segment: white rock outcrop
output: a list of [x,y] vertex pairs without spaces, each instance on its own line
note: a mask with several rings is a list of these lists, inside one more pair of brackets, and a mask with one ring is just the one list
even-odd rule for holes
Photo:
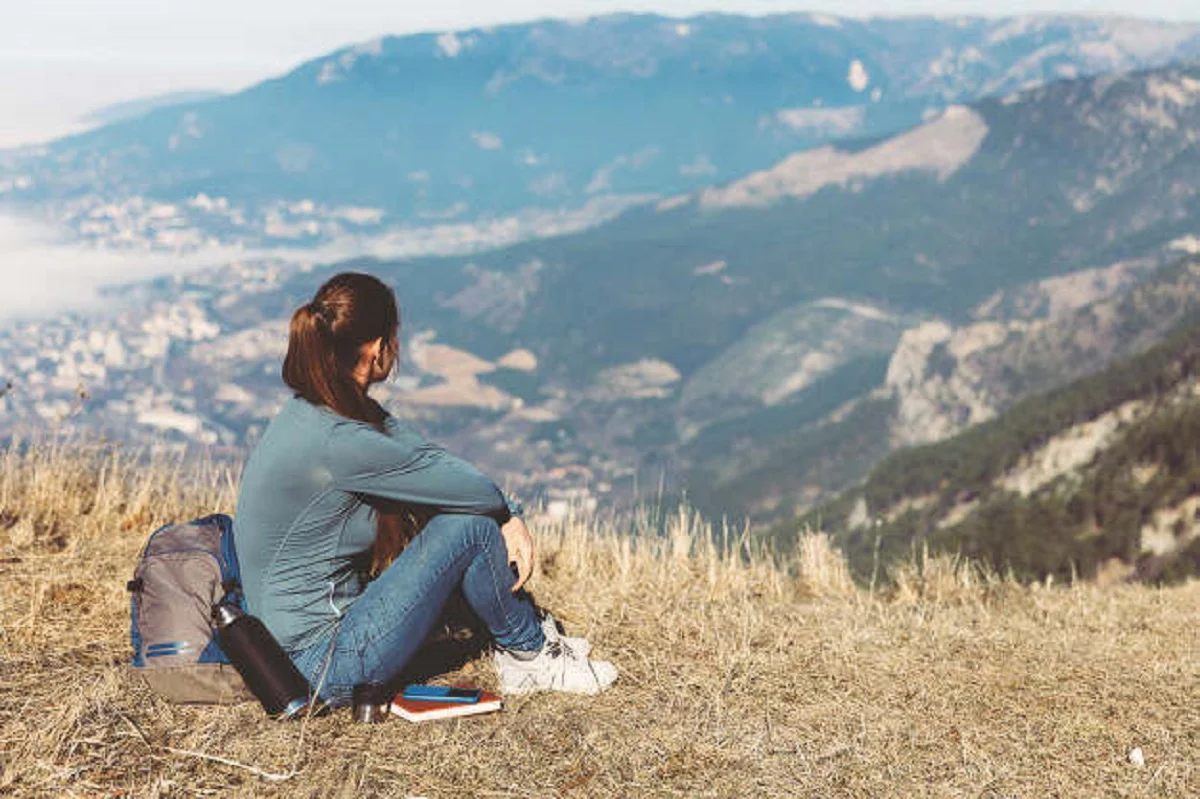
[[987,136],[988,126],[982,117],[969,107],[954,106],[929,123],[860,152],[852,153],[826,146],[794,154],[773,167],[750,175],[725,187],[708,189],[701,194],[701,206],[712,208],[768,206],[783,199],[808,197],[829,186],[846,186],[857,180],[867,180],[914,171],[932,173],[940,180],[946,180],[972,159]]
[[[987,382],[969,356],[1000,344],[1017,323],[1006,324],[987,322],[956,330],[944,321],[931,321],[909,330],[903,335],[890,363],[885,384],[897,400],[896,418],[892,430],[893,445],[898,447],[933,442],[950,436],[969,426],[989,420],[997,414],[996,403],[987,390]],[[931,367],[931,360],[938,349],[953,362],[949,371]]]

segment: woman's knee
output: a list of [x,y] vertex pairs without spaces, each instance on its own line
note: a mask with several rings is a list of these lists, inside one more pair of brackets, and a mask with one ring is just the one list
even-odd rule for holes
[[459,536],[473,542],[484,546],[498,544],[504,544],[499,525],[493,518],[486,516],[459,514],[442,514],[433,518],[428,524],[428,528],[436,528],[438,536]]

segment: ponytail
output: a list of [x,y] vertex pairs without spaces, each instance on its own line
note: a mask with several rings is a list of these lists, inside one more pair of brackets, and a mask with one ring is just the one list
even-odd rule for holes
[[[289,344],[282,370],[283,381],[300,396],[315,404],[325,406],[348,418],[371,424],[382,431],[383,418],[378,406],[368,400],[353,378],[353,371],[357,365],[359,346],[366,342],[338,341],[334,333],[327,308],[315,301],[298,308],[293,314],[289,328]],[[390,338],[391,330],[383,337]]]
[[[360,273],[341,273],[323,284],[312,301],[297,308],[290,320],[288,349],[282,367],[282,379],[297,395],[314,404],[326,407],[344,417],[369,424],[382,433],[386,433],[384,412],[354,380],[362,345],[380,338],[389,345],[399,326],[399,314],[392,290],[376,278]],[[378,574],[399,554],[430,518],[431,514],[419,507],[367,498],[377,515],[377,530],[371,553],[371,574]]]

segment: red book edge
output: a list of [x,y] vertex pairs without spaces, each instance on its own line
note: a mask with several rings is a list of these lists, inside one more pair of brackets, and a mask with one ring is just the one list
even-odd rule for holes
[[[482,691],[480,700],[474,703],[446,702],[404,699],[402,691],[392,698],[388,711],[411,721],[420,721],[488,713],[500,710],[502,706],[502,698],[494,693]],[[475,686],[452,686],[471,689]]]

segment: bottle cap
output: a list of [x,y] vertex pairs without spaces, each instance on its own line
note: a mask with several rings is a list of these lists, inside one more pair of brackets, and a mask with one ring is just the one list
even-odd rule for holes
[[219,602],[212,607],[212,617],[215,624],[219,627],[225,627],[232,623],[245,614],[233,604],[226,602]]
[[293,698],[278,716],[278,720],[285,720],[296,717],[304,711],[309,706],[309,702],[307,698]]
[[364,723],[377,723],[386,720],[388,699],[386,685],[380,682],[369,681],[356,684],[353,689],[352,697],[353,705],[353,714],[356,721]]

